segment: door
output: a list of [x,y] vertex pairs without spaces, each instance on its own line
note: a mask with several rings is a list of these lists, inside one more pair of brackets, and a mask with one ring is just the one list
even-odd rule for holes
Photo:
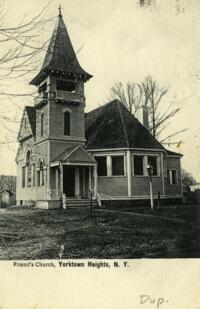
[[74,197],[75,195],[75,168],[70,166],[65,167],[64,165],[63,174],[63,194],[64,192],[67,196],[68,197]]

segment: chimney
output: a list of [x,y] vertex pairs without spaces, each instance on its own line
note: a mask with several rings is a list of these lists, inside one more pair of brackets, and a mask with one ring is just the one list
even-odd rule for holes
[[137,111],[135,116],[144,127],[149,130],[149,108],[146,106],[141,106]]

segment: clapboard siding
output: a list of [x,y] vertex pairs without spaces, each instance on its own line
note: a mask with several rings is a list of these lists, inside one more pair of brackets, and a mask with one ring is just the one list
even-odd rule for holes
[[115,176],[117,177],[98,177],[98,192],[101,193],[111,196],[127,196],[128,194],[128,189],[127,184],[128,186],[127,177],[119,177]]
[[[138,196],[149,195],[149,185],[150,181],[149,177],[132,177],[132,195],[134,196]],[[154,195],[158,194],[158,191],[160,191],[162,195],[163,190],[162,185],[162,178],[160,177],[152,177],[152,181],[153,191]]]
[[[78,105],[62,104],[63,105],[53,102],[55,101],[51,101],[50,104],[50,123],[49,134],[50,138],[66,140],[73,140],[77,141],[86,139],[85,138],[84,114],[84,108],[83,104]],[[70,123],[70,136],[68,136],[64,135],[64,109],[67,108],[71,110],[70,117],[71,118]]]
[[[37,109],[36,110],[36,142],[42,141],[48,137],[48,126],[49,122],[48,111],[48,106],[47,104]],[[43,136],[41,136],[41,116],[43,113]]]

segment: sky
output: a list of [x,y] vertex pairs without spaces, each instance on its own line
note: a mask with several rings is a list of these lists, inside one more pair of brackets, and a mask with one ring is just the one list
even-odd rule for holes
[[[62,8],[63,18],[67,27],[75,51],[80,50],[77,55],[80,64],[87,72],[93,75],[92,79],[86,83],[86,112],[106,103],[109,91],[115,82],[120,81],[125,83],[129,81],[138,82],[142,81],[147,75],[151,75],[160,85],[169,88],[168,92],[162,104],[164,109],[169,103],[174,102],[174,107],[181,107],[180,111],[171,121],[165,134],[186,128],[188,129],[177,140],[182,142],[179,150],[175,145],[169,145],[168,149],[183,153],[182,167],[189,172],[200,182],[200,103],[199,95],[200,91],[199,77],[200,67],[200,2],[196,0],[157,0],[155,5],[148,8],[141,8],[136,0],[75,0],[52,0],[47,11],[47,17],[56,19],[59,3]],[[31,98],[9,98],[5,96],[0,97],[0,114],[13,118],[12,122],[0,124],[0,134],[2,138],[12,136],[11,143],[0,143],[0,174],[16,174],[15,156],[18,146],[16,140],[24,105],[32,105]],[[5,0],[0,3],[7,15],[1,23],[11,27],[16,23],[36,16],[42,8],[49,1],[41,1],[37,0],[21,1]],[[29,92],[35,90],[28,83],[37,72],[30,72],[30,76],[23,79],[6,82],[2,87],[5,91],[22,92]],[[54,19],[39,40],[44,41],[51,36],[54,26]],[[41,53],[39,61],[42,62],[45,53]],[[1,43],[1,51],[6,51],[6,47]]]

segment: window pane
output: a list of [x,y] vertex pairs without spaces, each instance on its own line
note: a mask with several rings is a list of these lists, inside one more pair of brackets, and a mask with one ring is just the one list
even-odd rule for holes
[[167,170],[167,180],[168,184],[171,184],[170,177],[170,170]]
[[134,175],[144,175],[143,166],[143,158],[144,158],[143,156],[139,156],[135,155],[134,158]]
[[115,156],[117,157],[112,157],[112,175],[115,176],[124,175],[124,157],[122,156]]
[[177,175],[176,170],[172,170],[171,173],[172,171],[172,184],[177,184]]
[[107,176],[107,168],[106,157],[95,157],[95,159],[97,162],[97,172],[98,176]]
[[24,189],[25,185],[25,167],[22,167],[22,186]]
[[32,178],[32,184],[34,188],[35,186],[35,164],[33,164],[32,167],[32,173],[33,171]]
[[149,156],[148,159],[148,165],[152,166],[153,169],[152,174],[153,175],[157,175],[158,174],[157,171],[157,157],[153,156]]
[[75,90],[75,82],[71,81],[72,82],[68,81],[59,80],[58,82],[57,80],[57,90],[63,91],[74,92]]
[[31,187],[31,184],[32,179],[31,175],[32,177],[31,172],[31,165],[30,165],[26,168],[28,169],[27,172],[27,187]]
[[44,116],[45,115],[41,114],[41,137],[43,137],[44,123]]
[[66,111],[64,114],[64,135],[70,135],[70,112]]

